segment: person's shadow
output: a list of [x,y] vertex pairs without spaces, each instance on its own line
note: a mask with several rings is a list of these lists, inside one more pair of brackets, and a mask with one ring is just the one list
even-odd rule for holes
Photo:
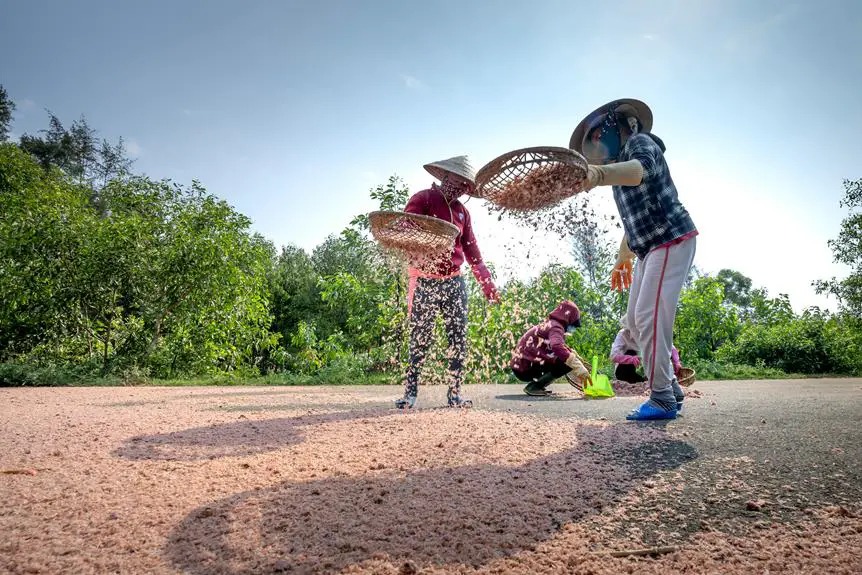
[[588,401],[583,395],[575,391],[559,392],[555,391],[547,396],[530,396],[526,394],[503,394],[494,396],[494,399],[529,403],[556,401]]
[[620,439],[628,432],[615,427],[586,426],[577,447],[515,466],[479,465],[416,471],[400,477],[395,470],[355,477],[338,477],[302,482],[285,482],[267,489],[244,492],[194,510],[173,530],[165,549],[166,556],[178,569],[191,574],[337,571],[384,554],[395,563],[409,560],[419,565],[480,565],[527,550],[552,537],[564,523],[580,521],[615,501],[649,475],[677,467],[698,456],[692,446],[676,440],[661,439],[635,445]]
[[172,432],[131,437],[114,451],[114,455],[123,459],[146,460],[199,461],[227,457],[246,456],[269,452],[303,442],[305,428],[321,424],[360,419],[367,419],[399,415],[395,410],[373,409],[352,409],[352,410],[256,421],[245,419],[229,423],[224,423]]

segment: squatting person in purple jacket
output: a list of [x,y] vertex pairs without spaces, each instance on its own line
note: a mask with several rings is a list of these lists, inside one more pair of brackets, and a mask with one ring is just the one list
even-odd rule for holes
[[523,391],[529,396],[546,396],[552,393],[546,389],[556,379],[573,372],[574,386],[582,390],[585,383],[589,381],[590,375],[578,354],[565,345],[565,334],[570,333],[580,326],[580,311],[574,303],[568,300],[562,302],[549,315],[547,320],[532,327],[523,335],[513,353],[510,365],[516,377],[527,384]]
[[[650,398],[626,417],[634,420],[675,419],[684,394],[676,379],[671,362],[672,337],[678,299],[695,254],[697,230],[689,214],[680,201],[664,156],[665,144],[651,132],[653,116],[648,106],[639,100],[625,99],[608,103],[589,114],[576,128],[570,140],[569,147],[583,154],[589,161],[586,189],[604,185],[613,185],[613,195],[625,232],[621,243],[614,274],[627,276],[621,284],[630,284],[626,322],[643,355],[644,372],[650,383]],[[631,279],[631,260],[636,256],[638,260],[634,275]],[[611,285],[620,283],[615,277]]]
[[451,258],[439,264],[439,268],[431,272],[409,268],[408,313],[410,323],[409,362],[406,378],[404,396],[396,401],[396,407],[401,409],[412,408],[416,402],[420,372],[433,338],[433,330],[437,314],[442,315],[449,345],[448,355],[451,380],[447,395],[449,407],[469,407],[472,403],[460,395],[464,363],[467,352],[467,294],[465,281],[460,269],[466,258],[486,298],[494,304],[500,299],[489,271],[483,261],[473,231],[469,212],[458,198],[463,195],[473,193],[475,175],[466,156],[457,157],[427,164],[423,167],[441,183],[412,195],[405,208],[406,212],[432,216],[452,223],[459,228]]

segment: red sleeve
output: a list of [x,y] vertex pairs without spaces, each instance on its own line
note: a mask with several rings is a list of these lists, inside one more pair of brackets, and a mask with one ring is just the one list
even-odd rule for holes
[[426,192],[422,191],[415,194],[410,198],[404,209],[405,212],[421,215],[428,215],[428,196]]
[[553,325],[548,332],[550,346],[555,356],[565,363],[571,353],[570,349],[565,344],[565,337],[562,328],[557,325]]
[[460,240],[466,259],[471,266],[475,266],[482,263],[482,257],[473,232],[470,214],[464,208],[464,224]]
[[499,296],[490,273],[483,261],[472,228],[471,217],[465,208],[464,211],[464,225],[460,239],[463,251],[466,259],[471,266],[474,276],[482,288],[485,297],[489,300],[498,300]]

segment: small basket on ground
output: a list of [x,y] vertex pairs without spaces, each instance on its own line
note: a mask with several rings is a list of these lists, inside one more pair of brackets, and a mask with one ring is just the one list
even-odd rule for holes
[[582,155],[568,148],[554,147],[532,147],[512,151],[502,155],[482,167],[476,175],[476,195],[504,209],[512,211],[532,211],[548,208],[582,191],[587,175],[587,161]]
[[678,378],[678,383],[683,387],[689,387],[696,382],[695,375],[695,370],[691,368],[682,367],[684,368],[680,368],[677,378]]
[[372,235],[382,247],[396,251],[415,265],[424,267],[428,266],[433,267],[446,259],[454,248],[454,242],[460,232],[459,228],[453,224],[435,217],[396,211],[375,211],[368,215]]

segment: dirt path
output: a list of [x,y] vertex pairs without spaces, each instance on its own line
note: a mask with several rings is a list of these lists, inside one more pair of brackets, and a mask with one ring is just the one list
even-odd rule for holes
[[[0,533],[0,573],[296,573],[309,572],[666,573],[670,570],[691,573],[862,573],[862,452],[862,380],[823,381],[780,388],[774,384],[702,384],[703,396],[688,403],[685,418],[664,426],[626,424],[620,417],[638,397],[586,403],[562,392],[556,401],[522,401],[515,386],[483,386],[470,389],[478,408],[464,412],[436,408],[442,389],[422,389],[422,409],[407,414],[386,408],[396,388],[80,388],[0,390]],[[611,557],[608,551],[670,545],[678,550],[655,557]],[[813,406],[804,418],[792,418],[793,406]]]

